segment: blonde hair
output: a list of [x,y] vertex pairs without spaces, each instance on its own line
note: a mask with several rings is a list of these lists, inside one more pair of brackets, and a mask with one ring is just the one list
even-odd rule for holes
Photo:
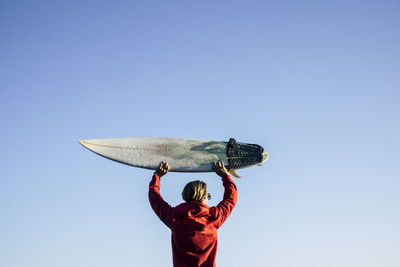
[[196,180],[198,181],[193,181],[188,183],[184,188],[182,193],[182,197],[186,202],[190,202],[192,201],[197,202],[201,202],[202,200],[203,199],[207,197],[207,191],[206,189],[207,185],[204,181]]

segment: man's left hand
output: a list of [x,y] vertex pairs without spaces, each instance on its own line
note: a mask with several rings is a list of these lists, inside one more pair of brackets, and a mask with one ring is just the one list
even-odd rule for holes
[[156,169],[155,174],[159,176],[160,177],[161,177],[167,173],[170,169],[170,166],[168,162],[162,161],[159,166],[157,170]]

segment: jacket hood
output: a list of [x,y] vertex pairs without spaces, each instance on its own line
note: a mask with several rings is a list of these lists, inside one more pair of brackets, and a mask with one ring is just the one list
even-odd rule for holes
[[201,217],[209,214],[210,207],[206,205],[199,202],[185,202],[175,207],[174,211],[175,215],[175,217],[185,218],[194,217],[192,218]]

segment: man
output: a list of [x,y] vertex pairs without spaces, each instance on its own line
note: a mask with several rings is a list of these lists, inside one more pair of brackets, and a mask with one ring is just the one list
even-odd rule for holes
[[171,229],[173,260],[174,267],[215,267],[215,261],[217,249],[217,230],[225,221],[233,210],[237,200],[237,189],[230,176],[224,166],[223,162],[220,161],[213,164],[213,169],[222,179],[223,185],[225,189],[223,199],[216,207],[208,207],[208,200],[210,196],[207,192],[206,185],[203,181],[194,181],[187,184],[182,192],[182,196],[185,202],[175,207],[171,207],[168,203],[164,201],[160,193],[160,178],[168,172],[171,166],[166,162],[161,162],[159,167],[155,172],[149,186],[149,198],[151,206],[161,221]]

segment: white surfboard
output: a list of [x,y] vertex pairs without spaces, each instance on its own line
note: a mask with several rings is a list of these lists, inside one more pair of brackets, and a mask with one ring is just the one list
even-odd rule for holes
[[268,158],[268,155],[261,146],[250,144],[237,143],[233,138],[229,142],[179,138],[163,138],[145,137],[143,138],[112,138],[100,139],[80,140],[79,143],[90,150],[102,156],[115,161],[137,167],[155,170],[157,169],[161,161],[167,161],[171,167],[170,171],[181,172],[212,172],[212,163],[219,160],[223,161],[226,167],[233,171],[237,169],[249,167],[260,164]]

